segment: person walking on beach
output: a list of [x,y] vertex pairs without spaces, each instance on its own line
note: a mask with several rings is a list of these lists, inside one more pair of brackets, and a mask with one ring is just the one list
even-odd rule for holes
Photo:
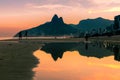
[[28,31],[26,29],[25,34],[26,40],[28,36]]
[[84,38],[85,36],[85,41],[88,41],[88,36],[89,38],[88,32],[86,32]]
[[22,38],[22,32],[19,32],[18,36],[19,34],[19,40],[23,39]]

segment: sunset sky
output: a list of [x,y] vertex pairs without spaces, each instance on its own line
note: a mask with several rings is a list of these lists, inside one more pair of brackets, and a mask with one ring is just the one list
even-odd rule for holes
[[51,19],[54,14],[58,14],[58,15],[63,17],[65,22],[66,23],[71,24],[69,23],[78,24],[80,20],[90,18],[102,17],[105,18],[114,20],[114,16],[119,15],[120,11],[120,0],[0,0],[0,36],[12,36],[18,32],[18,31],[34,27],[35,26],[39,25],[51,20]]

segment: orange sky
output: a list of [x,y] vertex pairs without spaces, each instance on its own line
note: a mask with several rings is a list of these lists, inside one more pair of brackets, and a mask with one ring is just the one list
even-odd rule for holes
[[[12,36],[18,31],[25,29],[31,28],[35,26],[39,25],[51,20],[51,19],[54,14],[58,14],[58,16],[62,16],[64,19],[65,23],[71,24],[69,23],[78,24],[80,20],[90,18],[94,18],[101,17],[109,19],[114,19],[114,16],[118,15],[120,11],[120,1],[118,0],[82,0],[46,0],[23,0],[25,1],[18,0],[13,2],[12,0],[0,0],[0,12],[1,10],[0,17],[1,21],[0,22],[0,36]],[[6,33],[6,31],[9,28],[13,28],[11,29]],[[6,30],[5,29],[6,27]]]

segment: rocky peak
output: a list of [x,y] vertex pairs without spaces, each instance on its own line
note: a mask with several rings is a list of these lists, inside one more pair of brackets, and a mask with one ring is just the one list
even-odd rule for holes
[[54,23],[59,24],[64,23],[63,18],[61,16],[60,18],[56,15],[58,14],[55,14],[52,19],[51,22]]
[[98,19],[104,19],[101,17],[97,17],[99,18],[95,18]]
[[63,18],[61,16],[59,19],[60,23],[64,23]]
[[52,19],[52,22],[56,22],[59,18],[58,18],[57,14],[55,14]]

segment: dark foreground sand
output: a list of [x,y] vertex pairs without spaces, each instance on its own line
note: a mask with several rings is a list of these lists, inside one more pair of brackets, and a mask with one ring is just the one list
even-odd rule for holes
[[36,57],[33,56],[33,52],[39,48],[41,45],[42,47],[42,44],[30,43],[32,44],[24,43],[12,42],[6,41],[8,42],[0,42],[0,80],[33,80],[34,72],[32,71],[32,67],[33,69],[38,63],[38,59],[37,61]]

